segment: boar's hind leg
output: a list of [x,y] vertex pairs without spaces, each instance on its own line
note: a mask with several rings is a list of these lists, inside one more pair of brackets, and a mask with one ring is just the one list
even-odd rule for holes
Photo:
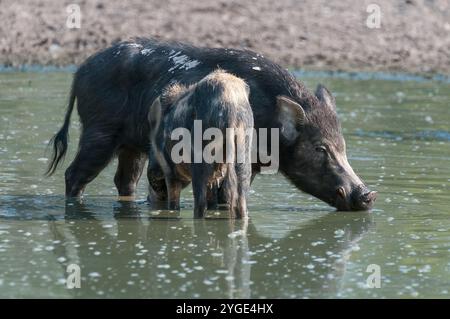
[[114,182],[118,190],[119,196],[134,196],[137,185],[143,171],[144,165],[145,167],[146,156],[140,151],[128,148],[122,148],[119,152],[118,161],[118,165],[116,173],[114,178]]
[[66,197],[77,197],[81,196],[86,185],[94,179],[100,172],[104,168],[105,168],[112,158],[116,149],[116,143],[112,135],[93,130],[89,132],[85,130],[82,134],[79,145],[78,152],[74,160],[65,172],[66,188]]

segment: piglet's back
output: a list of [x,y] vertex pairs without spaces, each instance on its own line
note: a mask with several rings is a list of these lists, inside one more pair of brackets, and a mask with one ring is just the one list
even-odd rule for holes
[[249,116],[253,120],[251,108],[249,102],[249,88],[245,81],[238,77],[219,69],[211,73],[196,84],[189,101],[194,108],[197,119],[206,119],[205,123],[209,123],[209,126],[220,128],[240,126],[242,121],[248,122]]

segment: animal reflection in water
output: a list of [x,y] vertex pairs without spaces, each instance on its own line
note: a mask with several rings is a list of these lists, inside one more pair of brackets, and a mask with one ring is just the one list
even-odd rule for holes
[[202,220],[184,219],[154,219],[145,214],[141,204],[134,202],[117,202],[111,214],[95,214],[95,208],[75,201],[67,205],[64,220],[50,221],[55,239],[67,243],[54,253],[67,259],[67,263],[78,263],[82,270],[82,287],[71,291],[75,296],[86,297],[98,295],[120,297],[159,297],[163,298],[190,297],[228,298],[287,297],[302,297],[333,296],[339,292],[347,261],[354,245],[369,229],[373,221],[368,213],[331,213],[308,222],[288,232],[281,238],[272,238],[269,225],[259,225],[251,220],[209,219]]

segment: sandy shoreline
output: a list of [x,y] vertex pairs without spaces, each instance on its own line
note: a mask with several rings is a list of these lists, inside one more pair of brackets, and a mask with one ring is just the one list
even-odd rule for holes
[[[257,1],[243,0],[218,1],[200,0],[195,1],[167,0],[163,2],[154,0],[112,1],[99,0],[85,1],[59,1],[55,0],[27,1],[0,0],[1,7],[0,16],[0,65],[17,67],[23,65],[52,65],[61,66],[81,63],[90,54],[115,42],[135,36],[151,36],[169,40],[180,40],[203,46],[247,48],[260,52],[286,67],[310,70],[375,71],[442,74],[450,75],[450,2],[446,0],[410,0],[402,1],[376,0],[381,12],[380,28],[370,28],[367,24],[368,15],[367,6],[375,1],[331,1],[261,0]],[[67,6],[72,3],[78,4],[81,11],[81,28],[69,29],[66,24],[68,16]]]

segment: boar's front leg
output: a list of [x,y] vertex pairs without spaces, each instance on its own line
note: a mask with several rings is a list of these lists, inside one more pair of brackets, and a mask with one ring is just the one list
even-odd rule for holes
[[119,196],[134,196],[136,190],[137,184],[141,176],[143,169],[145,165],[146,158],[145,154],[139,151],[128,148],[123,148],[119,150],[118,165],[117,170],[114,178],[114,182],[118,191]]
[[171,210],[179,210],[180,208],[180,196],[183,184],[180,180],[177,179],[172,176],[167,176],[166,178],[167,192],[167,199],[168,209]]

